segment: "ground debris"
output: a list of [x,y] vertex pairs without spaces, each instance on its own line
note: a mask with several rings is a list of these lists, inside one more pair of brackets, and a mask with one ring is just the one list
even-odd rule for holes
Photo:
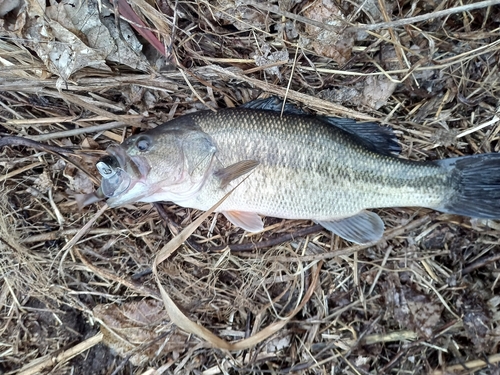
[[488,306],[483,293],[476,292],[468,294],[463,294],[457,299],[456,304],[461,314],[463,314],[463,322],[466,336],[473,344],[474,351],[477,353],[486,352],[490,351],[492,346],[497,345],[500,340],[498,328],[495,329],[492,320],[492,306]]
[[[239,342],[283,320],[311,289],[308,301],[284,327],[251,348],[229,352],[215,348],[193,335],[189,336],[172,323],[159,301],[161,296],[151,269],[154,257],[176,234],[199,216],[199,212],[169,204],[136,204],[106,211],[99,202],[79,211],[73,193],[91,193],[100,180],[94,165],[110,144],[179,116],[196,111],[237,106],[264,95],[279,95],[311,112],[380,122],[394,129],[403,148],[401,157],[421,161],[499,151],[499,6],[477,8],[479,1],[448,2],[291,0],[263,1],[128,1],[133,14],[122,14],[124,2],[11,0],[0,2],[0,136],[28,137],[52,146],[70,148],[76,153],[69,156],[12,144],[0,149],[0,354],[0,373],[18,373],[23,366],[48,360],[47,374],[157,374],[288,373],[314,374],[465,373],[464,367],[482,374],[492,373],[499,362],[498,244],[500,240],[499,222],[436,213],[429,209],[399,208],[377,210],[386,224],[386,238],[373,247],[355,247],[322,230],[309,231],[312,222],[266,218],[266,231],[250,236],[212,213],[158,270],[160,283],[187,317],[229,342]],[[99,336],[104,331],[105,342],[78,352],[79,345]],[[162,66],[153,51],[163,49],[172,66]],[[63,353],[73,354],[57,365],[50,361]],[[450,11],[447,16],[434,16],[439,11]]]
[[411,286],[405,284],[397,286],[398,282],[393,285],[388,286],[384,292],[385,302],[388,309],[387,314],[396,320],[402,328],[412,330],[418,333],[418,335],[427,338],[431,338],[440,321],[441,315],[444,307],[439,301],[422,292],[417,290],[415,285]]
[[[122,357],[130,356],[130,362],[136,366],[146,364],[159,355],[159,349],[164,350],[169,353],[183,351],[185,344],[186,336],[168,334],[168,318],[163,307],[163,304],[155,300],[143,300],[135,302],[129,302],[121,306],[111,305],[97,305],[93,310],[94,316],[102,322],[101,331],[104,335],[103,342]],[[162,335],[162,331],[167,333]]]

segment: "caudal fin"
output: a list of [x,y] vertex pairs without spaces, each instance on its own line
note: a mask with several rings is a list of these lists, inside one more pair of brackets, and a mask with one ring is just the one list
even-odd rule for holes
[[443,212],[457,214],[477,218],[500,219],[500,154],[491,153],[464,157],[441,160],[437,163],[448,169],[449,169],[453,188],[453,192],[449,198],[438,209]]

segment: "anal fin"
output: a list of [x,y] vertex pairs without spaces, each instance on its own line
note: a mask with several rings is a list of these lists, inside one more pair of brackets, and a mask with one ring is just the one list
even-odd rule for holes
[[378,215],[369,211],[363,211],[350,217],[337,220],[327,221],[317,221],[317,223],[334,233],[347,240],[359,244],[363,244],[376,241],[382,238],[384,230],[384,223]]
[[262,220],[258,214],[250,212],[236,211],[225,211],[221,213],[234,225],[243,229],[249,232],[258,232],[263,230],[264,226]]

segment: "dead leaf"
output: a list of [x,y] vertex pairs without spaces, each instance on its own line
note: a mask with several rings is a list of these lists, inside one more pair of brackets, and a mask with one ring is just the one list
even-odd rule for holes
[[0,30],[3,29],[9,34],[13,34],[14,37],[17,32],[21,30],[25,23],[26,19],[25,2],[21,0],[4,0],[0,2]]
[[[114,305],[97,305],[93,310],[94,316],[102,322],[100,329],[103,335],[103,342],[122,357],[126,357],[133,350],[137,348],[141,345],[145,345],[145,347],[133,354],[130,359],[131,363],[138,366],[151,360],[156,356],[159,349],[164,344],[164,340],[154,341],[160,334],[160,328],[162,324],[168,317],[161,302],[150,299],[137,302],[129,302],[120,306]],[[185,343],[186,336],[177,336],[171,335],[168,339],[168,347],[169,351],[182,350]]]
[[87,194],[94,192],[94,185],[90,178],[84,173],[78,169],[73,165],[68,163],[64,169],[63,174],[68,180],[68,186],[71,191],[76,193]]
[[378,109],[385,105],[390,97],[393,93],[396,88],[397,84],[388,78],[384,76],[367,76],[364,82],[364,88],[362,92],[361,100],[361,104],[374,109]]
[[77,0],[72,0],[74,1],[57,4],[47,8],[47,15],[75,34],[81,36],[88,46],[100,52],[107,61],[117,62],[135,69],[147,71],[149,67],[149,63],[141,53],[142,45],[138,40],[127,22],[121,21],[118,24],[121,30],[118,30],[115,17],[107,8],[98,9],[97,5],[87,1]]
[[41,22],[39,17],[27,20],[27,27],[24,37],[29,41],[27,45],[34,50],[46,66],[48,70],[55,74],[64,80],[68,80],[72,73],[87,66],[91,66],[102,69],[109,70],[105,63],[104,58],[101,54],[85,45],[79,38],[56,21],[50,20]]
[[[326,99],[330,100],[337,103],[345,103],[354,106],[361,106],[377,110],[387,104],[388,100],[394,92],[398,84],[398,77],[393,78],[388,74],[368,75],[362,77],[353,85],[349,86],[341,84],[339,88],[331,88],[323,91],[319,94]],[[382,68],[386,71],[394,70],[399,68],[395,50],[393,47],[383,49],[377,59],[381,61]]]
[[320,93],[320,97],[333,102],[342,104],[346,104],[354,106],[365,106],[374,109],[378,109],[385,105],[393,93],[397,86],[397,84],[384,76],[367,76],[353,87],[345,87],[333,88],[325,90]]
[[342,65],[350,59],[354,42],[354,38],[352,34],[345,31],[348,25],[342,12],[332,0],[315,0],[304,12],[304,16],[318,22],[327,24],[338,29],[338,31],[331,31],[307,24],[300,36],[301,43],[304,47],[313,49],[317,53],[322,56],[328,57]]
[[456,303],[459,310],[463,317],[463,324],[467,338],[472,341],[475,353],[479,353],[491,350],[498,342],[498,330],[493,330],[490,307],[488,307],[482,294],[477,292],[465,293],[458,298]]
[[[381,12],[378,0],[356,0],[354,1],[358,6],[362,7],[362,11],[370,17],[373,23],[378,22],[382,22],[384,18]],[[384,5],[388,12],[392,11],[394,7],[394,2],[386,1]]]
[[121,33],[119,32],[113,17],[109,16],[103,18],[103,25],[107,28],[114,43],[114,47],[106,57],[108,61],[116,62],[133,68],[138,70],[147,71],[151,71],[151,65],[141,51],[143,47],[128,24],[124,22],[120,22],[119,25]]
[[394,317],[399,322],[402,327],[416,331],[425,338],[429,338],[433,336],[433,331],[440,320],[441,314],[444,308],[442,304],[423,293],[415,290],[410,287],[404,285],[387,291],[386,301],[393,301]]
[[141,52],[142,47],[128,24],[124,21],[119,22],[120,32],[118,31],[112,14],[103,7],[101,14],[96,3],[80,0],[67,1],[63,3],[56,3],[46,8],[35,0],[28,0],[27,12],[28,16],[23,33],[29,47],[35,51],[50,72],[57,75],[64,82],[70,79],[71,75],[85,67],[91,67],[102,70],[111,71],[105,62],[109,61],[116,62],[140,70],[148,71],[150,66],[146,59]]
[[49,190],[53,188],[53,182],[49,173],[45,170],[35,179],[34,184],[38,191],[42,192],[40,193],[45,193],[49,191]]
[[291,343],[291,335],[287,335],[283,336],[281,335],[279,336],[274,338],[268,342],[266,344],[266,352],[269,353],[276,353],[281,351],[284,349],[289,347]]
[[[289,53],[285,48],[284,50],[271,52],[271,47],[268,43],[264,43],[258,52],[257,52],[251,57],[255,59],[256,66],[263,66],[279,62],[288,62],[289,58]],[[282,77],[278,66],[274,66],[266,69],[265,68],[265,72],[271,75],[277,76],[281,81]]]
[[223,25],[232,25],[239,30],[248,30],[254,28],[261,29],[265,27],[266,15],[250,6],[252,1],[243,1],[223,0],[221,1],[212,1],[213,4],[216,11],[212,13],[214,18]]
[[118,0],[117,7],[119,12],[124,18],[128,20],[133,28],[142,36],[159,52],[164,56],[166,55],[165,47],[151,31],[147,27],[139,16],[135,12],[126,0]]

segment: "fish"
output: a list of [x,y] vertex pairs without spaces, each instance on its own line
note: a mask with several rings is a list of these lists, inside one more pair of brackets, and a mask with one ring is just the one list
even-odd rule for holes
[[138,202],[170,201],[180,206],[206,211],[232,190],[231,194],[217,208],[232,224],[249,232],[258,232],[264,229],[262,216],[290,219],[309,219],[346,240],[360,244],[375,242],[383,238],[384,222],[372,209],[396,207],[424,207],[447,213],[477,218],[500,219],[500,154],[491,153],[428,161],[414,161],[399,157],[400,147],[392,129],[373,122],[364,123],[349,119],[308,114],[294,105],[285,104],[281,114],[282,102],[273,97],[254,101],[240,107],[190,113],[128,138],[122,144],[108,146],[107,155],[96,164],[102,178],[101,186],[93,195],[79,198],[80,207],[104,198],[111,208]]

